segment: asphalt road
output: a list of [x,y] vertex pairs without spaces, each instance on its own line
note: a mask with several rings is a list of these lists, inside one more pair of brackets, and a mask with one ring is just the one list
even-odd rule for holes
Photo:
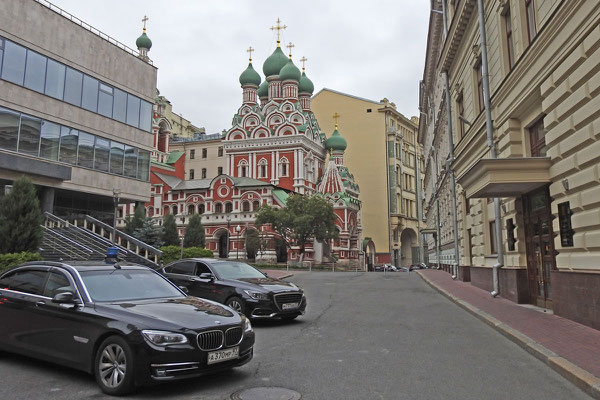
[[[296,390],[306,399],[461,399],[511,399],[590,399],[584,393],[528,353],[427,286],[415,273],[330,273],[299,273],[290,279],[304,288],[308,299],[307,314],[290,323],[268,322],[254,323],[257,337],[254,360],[239,369],[220,374],[141,389],[131,399],[229,399],[231,394],[240,389],[264,386],[276,386]],[[83,373],[18,356],[2,353],[0,357],[0,399],[89,399],[106,398],[96,386],[92,377]]]

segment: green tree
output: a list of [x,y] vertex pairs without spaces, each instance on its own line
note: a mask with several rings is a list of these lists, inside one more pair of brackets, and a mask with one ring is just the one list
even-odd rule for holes
[[305,251],[305,245],[314,239],[321,241],[337,237],[337,232],[335,224],[336,217],[331,204],[323,197],[316,195],[311,196],[293,195],[287,199],[285,208],[275,208],[265,205],[259,210],[255,223],[259,227],[265,224],[271,224],[273,229],[276,233],[284,242],[289,249],[292,245],[299,246],[300,256],[300,262],[302,262]]
[[198,247],[205,248],[205,230],[202,224],[200,215],[194,214],[189,220],[188,224],[184,238],[184,247]]
[[247,257],[250,259],[255,259],[256,255],[260,248],[260,241],[261,239],[257,230],[253,229],[249,229],[251,230],[246,230],[245,244]]
[[145,220],[145,211],[143,205],[139,205],[135,208],[135,212],[133,217],[129,216],[126,217],[125,222],[124,232],[130,235],[136,230],[142,228]]
[[43,238],[43,233],[41,225],[43,223],[43,219],[35,187],[31,181],[25,177],[14,180],[12,191],[7,195],[0,199],[0,253],[18,253],[24,251],[33,252],[37,252]]
[[155,224],[151,218],[145,218],[142,223],[142,226],[134,231],[131,235],[137,239],[151,246],[158,248],[163,245],[162,238],[163,231],[162,228]]
[[162,235],[161,240],[165,246],[176,245],[180,244],[180,241],[177,229],[175,218],[172,214],[168,214],[163,218]]

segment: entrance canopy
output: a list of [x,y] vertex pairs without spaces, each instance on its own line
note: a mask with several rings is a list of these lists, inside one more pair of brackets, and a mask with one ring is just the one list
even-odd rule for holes
[[549,170],[551,162],[549,157],[534,157],[530,158],[481,159],[460,177],[456,180],[464,189],[468,198],[517,197],[550,183],[550,175]]

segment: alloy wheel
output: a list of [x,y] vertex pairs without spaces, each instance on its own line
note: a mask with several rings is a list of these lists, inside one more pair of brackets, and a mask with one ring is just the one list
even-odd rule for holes
[[126,357],[124,349],[119,344],[111,343],[104,348],[100,356],[98,368],[102,383],[109,388],[115,388],[119,386],[125,377],[126,371]]

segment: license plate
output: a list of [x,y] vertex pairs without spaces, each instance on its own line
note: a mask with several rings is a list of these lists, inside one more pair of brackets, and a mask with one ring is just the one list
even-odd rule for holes
[[208,352],[208,359],[207,364],[212,364],[234,359],[239,357],[239,347],[235,347],[227,349],[218,351]]
[[295,309],[299,307],[299,303],[284,303],[282,306],[282,310],[284,310]]

